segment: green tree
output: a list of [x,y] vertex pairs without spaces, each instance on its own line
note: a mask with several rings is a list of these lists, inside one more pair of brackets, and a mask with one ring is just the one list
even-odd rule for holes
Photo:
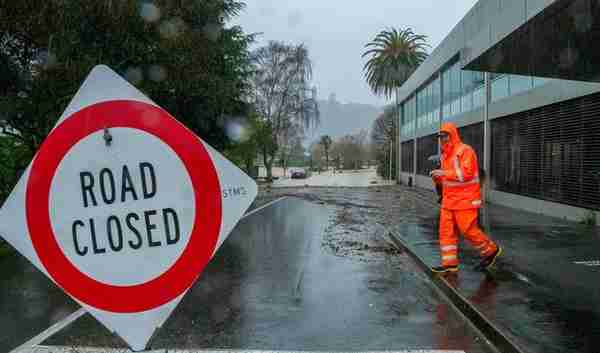
[[273,137],[272,129],[269,123],[259,118],[255,112],[252,112],[244,122],[243,135],[237,141],[233,142],[229,148],[225,151],[225,155],[237,165],[251,175],[255,166],[255,162],[258,156],[264,154],[270,155],[274,154],[277,149],[277,145],[276,141]]
[[236,0],[179,1],[161,0],[142,2],[136,0],[102,1],[71,0],[67,1],[30,0],[26,1],[0,0],[0,121],[3,135],[12,137],[19,149],[26,151],[16,163],[21,168],[27,164],[88,73],[96,64],[105,64],[114,69],[215,148],[223,151],[230,143],[224,129],[230,116],[246,115],[249,109],[245,99],[250,93],[249,79],[251,72],[249,50],[253,37],[246,35],[240,27],[226,27],[226,22],[242,10],[245,4]]
[[368,59],[363,68],[366,81],[376,95],[382,95],[388,98],[392,97],[396,89],[400,87],[410,76],[416,69],[428,56],[426,49],[428,46],[426,42],[426,36],[416,34],[409,28],[402,30],[391,28],[382,31],[376,35],[374,39],[365,45],[366,50],[361,56]]
[[347,169],[361,169],[368,157],[367,144],[367,140],[368,134],[366,130],[361,130],[360,132],[343,136],[337,139],[332,145],[330,153],[335,157],[335,161],[338,169],[342,168]]
[[[398,90],[416,69],[428,56],[426,49],[428,48],[427,37],[423,35],[417,35],[409,28],[401,30],[393,28],[389,28],[378,33],[373,40],[365,45],[366,50],[361,57],[368,59],[363,68],[363,70],[366,80],[371,89],[376,95],[390,98],[395,94],[396,102],[395,116],[399,121],[399,113]],[[396,119],[392,119],[392,142],[397,133],[397,129],[394,123]],[[390,159],[390,163],[394,164]]]

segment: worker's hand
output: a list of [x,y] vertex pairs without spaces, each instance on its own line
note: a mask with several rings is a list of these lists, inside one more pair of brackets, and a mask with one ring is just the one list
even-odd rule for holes
[[441,178],[445,176],[445,172],[443,170],[437,169],[430,172],[430,176],[434,178]]

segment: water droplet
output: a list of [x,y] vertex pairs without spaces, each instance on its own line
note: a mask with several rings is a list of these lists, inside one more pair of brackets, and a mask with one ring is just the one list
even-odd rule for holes
[[186,25],[182,19],[178,18],[172,18],[161,23],[159,28],[159,32],[162,37],[166,39],[172,39],[176,38],[182,34],[185,30]]
[[154,4],[150,2],[142,2],[140,6],[140,15],[144,21],[151,23],[158,21],[160,19],[161,15],[160,9]]
[[237,142],[241,142],[245,141],[248,137],[248,130],[244,123],[242,119],[238,118],[234,118],[226,122],[225,130],[228,137],[232,140]]
[[37,56],[37,60],[42,69],[49,69],[57,65],[57,59],[56,55],[46,50],[43,50],[39,52]]

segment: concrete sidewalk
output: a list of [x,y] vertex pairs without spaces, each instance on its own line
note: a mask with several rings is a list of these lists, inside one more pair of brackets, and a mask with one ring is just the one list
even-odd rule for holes
[[[600,336],[600,231],[596,228],[494,205],[487,205],[482,211],[481,222],[484,230],[504,248],[504,253],[493,271],[489,273],[476,272],[473,268],[479,261],[476,253],[464,242],[460,244],[461,267],[459,275],[444,282],[451,286],[492,323],[523,352],[597,352]],[[438,209],[433,193],[418,189],[405,189],[413,200],[414,211],[419,215],[416,222],[406,221],[392,227],[393,233],[417,256],[430,267],[439,263],[437,217],[432,210]]]

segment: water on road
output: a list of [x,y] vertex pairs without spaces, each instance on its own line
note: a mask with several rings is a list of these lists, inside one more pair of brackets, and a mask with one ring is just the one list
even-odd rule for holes
[[[289,197],[241,221],[199,280],[190,290],[173,314],[151,341],[150,348],[210,349],[215,348],[278,350],[346,350],[457,349],[469,352],[484,352],[487,348],[464,321],[440,298],[406,255],[391,251],[379,251],[376,257],[361,257],[359,262],[352,257],[339,256],[328,243],[326,234],[334,228],[337,216],[333,208]],[[86,315],[43,343],[48,345],[121,347],[124,343]]]

